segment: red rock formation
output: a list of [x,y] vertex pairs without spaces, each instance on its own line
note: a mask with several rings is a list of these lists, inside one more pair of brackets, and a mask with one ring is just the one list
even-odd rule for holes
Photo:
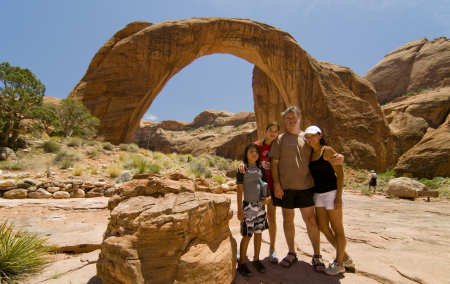
[[366,73],[363,77],[373,84],[378,94],[378,102],[380,103],[388,99],[392,101],[396,92],[403,95],[409,92],[420,88],[435,87],[440,87],[450,85],[450,40],[444,37],[440,37],[430,41],[424,38],[410,42],[398,48],[385,56],[379,63]]
[[156,175],[141,175],[140,179],[135,179],[123,184],[118,193],[110,199],[108,207],[111,211],[111,217],[105,233],[101,251],[97,265],[97,274],[105,284],[112,283],[232,283],[236,269],[236,243],[228,226],[233,214],[230,208],[231,202],[228,197],[202,192],[194,192],[194,184],[192,180],[183,179],[176,181]]
[[[362,99],[347,86],[332,69],[326,67],[309,56],[290,35],[274,27],[261,23],[244,19],[206,18],[194,18],[187,20],[168,21],[154,24],[138,22],[130,24],[107,42],[94,57],[84,77],[69,95],[86,105],[93,115],[101,120],[99,133],[106,140],[116,144],[130,141],[135,129],[155,98],[170,78],[196,59],[202,56],[217,53],[228,53],[244,59],[254,64],[263,71],[269,83],[265,84],[263,80],[254,80],[253,86],[259,82],[273,87],[255,95],[255,108],[260,139],[264,127],[268,122],[281,119],[279,115],[288,105],[296,105],[303,110],[309,122],[321,122],[329,128],[327,134],[335,147],[347,156],[347,164],[357,167],[369,167],[381,172],[394,163],[388,154],[392,146],[392,139],[387,125],[370,103]],[[271,104],[262,104],[256,100],[264,97],[264,101],[276,100],[276,112]],[[377,139],[373,140],[373,132],[378,133]]]

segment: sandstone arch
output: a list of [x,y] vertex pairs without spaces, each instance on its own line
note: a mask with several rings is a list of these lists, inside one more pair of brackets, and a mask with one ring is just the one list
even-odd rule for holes
[[[101,121],[99,134],[106,140],[116,144],[130,140],[136,127],[154,99],[171,77],[199,57],[216,53],[228,53],[239,57],[257,66],[253,80],[256,116],[259,136],[263,134],[263,126],[270,121],[280,120],[280,112],[293,103],[303,110],[307,122],[328,127],[325,134],[337,149],[347,155],[347,164],[362,168],[371,168],[381,171],[393,166],[392,151],[392,139],[389,129],[379,106],[372,103],[372,96],[376,103],[376,94],[371,85],[348,70],[335,73],[338,68],[333,65],[328,66],[315,60],[297,44],[294,38],[287,33],[269,25],[245,19],[205,18],[195,18],[187,20],[177,20],[158,23],[134,22],[115,34],[95,55],[85,75],[69,95],[86,105],[94,116],[98,117]],[[259,77],[257,69],[263,71]],[[275,101],[275,105],[267,103]]]

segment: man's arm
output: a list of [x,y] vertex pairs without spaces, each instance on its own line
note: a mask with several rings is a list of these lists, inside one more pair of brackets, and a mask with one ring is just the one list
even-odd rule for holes
[[284,193],[281,187],[281,185],[279,181],[279,175],[278,177],[279,171],[279,160],[272,158],[271,159],[271,173],[274,185],[274,196],[280,199],[284,196]]
[[329,162],[330,162],[331,165],[342,165],[344,161],[344,156],[341,154],[335,153],[337,154],[334,154],[332,158],[331,158]]

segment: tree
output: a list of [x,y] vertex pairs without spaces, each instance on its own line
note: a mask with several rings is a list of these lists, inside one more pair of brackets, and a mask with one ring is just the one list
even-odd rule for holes
[[52,136],[52,132],[60,125],[60,121],[58,113],[59,107],[53,104],[45,104],[41,107],[37,107],[32,110],[32,114],[34,121],[34,128],[40,131],[44,131],[47,135]]
[[18,137],[20,132],[20,127],[27,124],[23,121],[33,117],[32,109],[42,106],[45,87],[35,76],[29,69],[23,69],[19,67],[12,66],[7,62],[3,62],[0,66],[0,140],[1,146],[10,146]]
[[58,113],[60,121],[59,127],[57,128],[60,133],[67,138],[68,138],[74,134],[78,136],[85,135],[90,135],[96,132],[96,128],[100,122],[98,118],[92,116],[88,111],[87,107],[77,101],[73,99],[63,99],[60,104]]

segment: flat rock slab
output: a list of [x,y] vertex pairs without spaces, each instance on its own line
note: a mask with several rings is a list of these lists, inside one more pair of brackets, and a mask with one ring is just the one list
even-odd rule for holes
[[103,197],[98,197],[96,198],[88,198],[90,199],[82,198],[77,198],[60,200],[32,199],[6,199],[0,198],[0,208],[9,208],[19,206],[47,206],[51,209],[79,210],[98,209],[106,209],[109,198]]

